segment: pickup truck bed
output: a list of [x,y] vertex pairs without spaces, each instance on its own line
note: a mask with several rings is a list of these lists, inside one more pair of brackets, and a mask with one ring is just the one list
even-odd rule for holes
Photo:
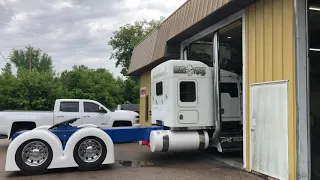
[[19,127],[19,130],[34,128],[37,126],[46,125],[52,125],[53,123],[53,112],[49,111],[1,111],[0,114],[0,122],[1,120],[0,127],[0,136],[5,137],[9,134],[11,134],[11,130],[13,133],[15,129]]

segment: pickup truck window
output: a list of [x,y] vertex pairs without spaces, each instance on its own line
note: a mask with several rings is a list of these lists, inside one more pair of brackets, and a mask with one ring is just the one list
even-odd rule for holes
[[79,112],[79,102],[61,102],[60,105],[60,111],[63,112]]
[[88,102],[84,102],[84,112],[93,112],[98,113],[99,109],[99,105],[98,105],[94,103]]

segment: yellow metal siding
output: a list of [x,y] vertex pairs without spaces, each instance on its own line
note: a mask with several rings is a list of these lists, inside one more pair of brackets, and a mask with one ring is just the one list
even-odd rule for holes
[[[260,82],[264,82],[280,80],[289,80],[288,89],[288,122],[289,162],[289,175],[290,179],[296,179],[296,136],[295,132],[296,126],[296,117],[295,78],[295,63],[294,54],[295,50],[294,45],[294,0],[260,0],[255,4],[246,9],[246,55],[247,59],[246,68],[246,93],[248,94],[246,98],[247,105],[246,109],[249,116],[250,112],[250,96],[249,92],[250,84]],[[247,148],[247,170],[251,172],[250,165],[250,120],[248,115],[247,120]]]
[[[140,78],[140,88],[145,87],[146,87],[146,95],[150,96],[149,97],[149,111],[151,111],[151,72],[147,72],[147,73],[142,74]],[[146,121],[146,105],[145,100],[146,102],[146,97],[140,97],[140,124],[143,126],[150,126],[151,124],[151,117],[148,112],[148,121]]]
[[129,73],[139,69],[152,62],[164,56],[166,52],[167,41],[201,20],[209,14],[215,11],[227,3],[232,0],[189,0],[169,17],[167,18],[159,28],[138,45],[135,48],[132,56],[130,65],[129,69]]

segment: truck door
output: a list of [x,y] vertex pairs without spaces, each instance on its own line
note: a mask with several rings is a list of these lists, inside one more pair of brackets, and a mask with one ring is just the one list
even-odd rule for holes
[[[54,116],[54,122],[55,124],[74,118],[81,118],[80,105],[79,101],[61,101],[58,107],[59,108],[55,110]],[[81,124],[81,119],[80,119],[72,124],[76,126]]]
[[238,78],[234,77],[221,77],[220,85],[221,103],[221,118],[225,121],[233,121],[237,120],[242,117],[241,116],[241,102]]
[[83,101],[83,107],[82,120],[82,124],[93,124],[103,128],[108,126],[109,118],[109,113],[107,113],[107,111],[104,113],[99,113],[99,109],[104,107],[98,104],[93,102],[89,102]]

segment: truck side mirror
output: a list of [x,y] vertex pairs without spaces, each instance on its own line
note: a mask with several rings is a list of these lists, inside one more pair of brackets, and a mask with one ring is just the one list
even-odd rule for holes
[[101,107],[99,107],[98,113],[105,114],[103,113],[107,113],[105,109]]

